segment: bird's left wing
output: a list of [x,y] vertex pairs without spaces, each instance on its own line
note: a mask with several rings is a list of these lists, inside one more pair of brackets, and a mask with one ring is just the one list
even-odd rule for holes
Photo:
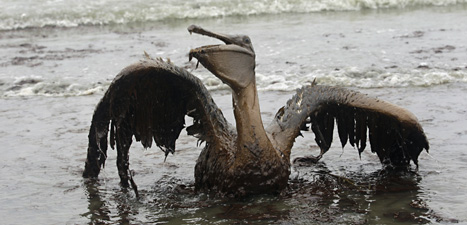
[[311,123],[311,128],[315,135],[315,139],[321,150],[320,158],[330,147],[333,137],[334,124],[337,124],[339,137],[343,148],[348,140],[352,146],[356,146],[360,154],[365,149],[368,135],[372,151],[376,153],[383,164],[399,167],[407,167],[411,160],[418,166],[418,157],[423,149],[428,150],[429,145],[423,130],[415,116],[408,111],[398,106],[368,96],[354,91],[336,87],[322,86],[313,84],[298,89],[296,94],[278,112],[267,130],[276,148],[289,155],[296,136],[301,135],[301,130],[309,130],[307,125]]

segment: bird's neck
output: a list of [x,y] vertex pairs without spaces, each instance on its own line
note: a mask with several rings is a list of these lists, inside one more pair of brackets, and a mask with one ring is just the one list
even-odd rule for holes
[[253,80],[247,87],[234,91],[233,96],[233,102],[234,114],[236,121],[236,126],[238,135],[237,140],[237,148],[247,150],[257,156],[265,155],[264,153],[271,145],[265,131],[261,117],[258,95],[255,82]]

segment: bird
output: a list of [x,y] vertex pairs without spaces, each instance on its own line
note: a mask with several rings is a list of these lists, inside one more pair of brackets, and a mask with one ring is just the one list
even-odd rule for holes
[[[213,32],[196,25],[192,25],[187,28],[190,34],[194,33],[221,40],[223,44],[203,46],[189,50],[189,62],[194,58],[208,70],[231,89],[235,125],[231,125],[225,118],[201,80],[186,70],[160,58],[153,59],[147,53],[145,58],[124,68],[114,79],[95,109],[89,131],[87,155],[83,178],[97,178],[106,161],[108,145],[117,151],[117,166],[121,186],[126,188],[131,186],[137,194],[137,187],[129,168],[129,149],[134,139],[146,148],[150,148],[154,142],[166,155],[175,152],[176,141],[183,129],[189,134],[199,139],[197,144],[205,144],[195,164],[195,191],[222,196],[238,197],[263,193],[278,194],[286,188],[291,170],[291,151],[296,137],[302,135],[302,131],[311,130],[315,135],[315,140],[320,149],[320,155],[301,158],[317,161],[330,149],[335,125],[343,148],[348,142],[361,154],[369,141],[372,153],[376,153],[383,167],[409,169],[411,161],[418,167],[418,157],[424,149],[428,152],[429,144],[423,129],[414,114],[403,108],[382,100],[345,88],[319,85],[314,82],[297,89],[295,94],[278,111],[268,126],[263,125],[255,78],[256,56],[251,39],[246,35],[231,35]],[[193,118],[192,124],[187,127],[185,118]]]

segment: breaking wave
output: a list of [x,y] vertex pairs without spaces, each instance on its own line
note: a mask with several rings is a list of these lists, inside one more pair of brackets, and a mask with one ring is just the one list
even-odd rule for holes
[[199,0],[192,1],[174,0],[146,0],[128,1],[106,0],[84,0],[80,1],[68,0],[46,0],[28,1],[24,0],[14,1],[0,0],[0,30],[8,30],[49,26],[60,27],[74,27],[82,25],[98,25],[138,23],[152,21],[160,21],[178,19],[189,19],[208,18],[228,16],[243,16],[265,14],[296,13],[305,13],[325,11],[343,11],[369,9],[400,8],[415,6],[443,6],[467,3],[467,0],[337,0],[318,0],[314,1],[302,0]]

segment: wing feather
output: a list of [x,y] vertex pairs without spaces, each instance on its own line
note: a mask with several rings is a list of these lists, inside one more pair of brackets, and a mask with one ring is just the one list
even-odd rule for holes
[[[185,116],[187,115],[193,118],[193,125],[187,128],[187,133],[197,137],[202,142],[212,143],[218,141],[230,128],[222,113],[214,102],[210,94],[200,80],[185,70],[161,59],[146,59],[127,67],[118,74],[99,103],[94,113],[89,136],[88,156],[83,177],[97,177],[98,173],[106,158],[107,138],[110,134],[110,144],[112,148],[121,141],[134,137],[136,141],[140,141],[145,148],[151,147],[154,141],[166,154],[175,152],[175,142],[185,125]],[[123,133],[125,137],[119,138]],[[119,133],[122,129],[126,130]]]
[[289,154],[295,139],[300,133],[301,128],[306,124],[311,122],[312,130],[315,134],[315,139],[323,155],[329,148],[333,138],[334,123],[337,123],[339,139],[343,147],[349,142],[352,146],[356,147],[360,155],[365,150],[368,138],[372,152],[376,153],[383,164],[399,167],[409,166],[411,160],[418,166],[418,156],[424,148],[428,151],[429,145],[423,130],[415,116],[407,110],[397,106],[368,96],[357,92],[341,88],[315,85],[313,84],[297,90],[297,92],[278,113],[267,130],[277,148]]

